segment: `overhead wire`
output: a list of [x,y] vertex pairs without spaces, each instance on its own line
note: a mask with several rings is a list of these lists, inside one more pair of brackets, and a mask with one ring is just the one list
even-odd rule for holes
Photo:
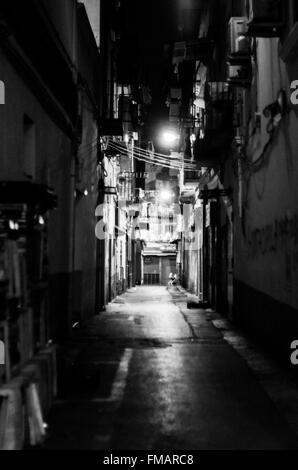
[[[165,159],[167,159],[171,161],[181,162],[181,158],[177,157],[173,155],[170,155],[158,153],[154,151],[154,152],[135,146],[134,147],[134,151],[135,151],[141,154],[148,154],[148,152],[153,153],[155,157]],[[120,148],[126,149],[126,146],[124,146],[120,143],[118,143],[113,141],[108,143],[111,144],[118,146]],[[188,159],[184,159],[184,162],[189,163],[193,163],[192,160]]]
[[133,156],[138,160],[143,161],[149,164],[153,164],[152,165],[165,167],[171,169],[179,170],[184,169],[184,171],[195,171],[198,169],[196,168],[183,168],[183,166],[174,165],[169,163],[157,161],[155,161],[151,159],[149,159],[143,156],[139,156],[135,155]]
[[[179,161],[182,160],[178,157],[173,156],[175,155],[170,155],[158,153],[154,151],[154,155],[160,157],[158,156],[165,158],[170,158],[171,160],[175,160]],[[144,149],[143,149],[140,147],[134,146],[134,149],[136,149],[141,152],[148,152],[148,150]],[[189,159],[185,159],[183,160],[190,163],[192,161]]]
[[[163,165],[163,164],[174,168],[180,168],[181,165],[178,164],[178,162],[172,162],[169,160],[157,158],[153,158],[149,156],[151,155],[145,154],[140,154],[138,151],[134,151],[134,157],[138,159],[142,159],[148,161],[148,163],[157,163]],[[119,153],[120,151],[122,155],[126,155],[127,153],[126,149],[112,145],[111,147],[118,151]]]
[[[183,166],[173,165],[174,164],[159,161],[155,161],[151,159],[149,159],[143,156],[134,155],[134,159],[135,158],[138,160],[143,161],[149,164],[153,164],[153,165],[165,167],[173,169],[180,170],[184,167]],[[192,168],[187,167],[183,169],[186,171],[195,171],[197,168],[194,167]]]
[[[169,163],[157,161],[152,160],[152,159],[141,156],[134,154],[134,158],[135,158],[138,160],[143,161],[147,163],[159,166],[162,166],[179,170],[180,168],[180,167],[176,165],[172,165]],[[127,155],[124,151],[120,151],[120,154],[123,156]]]
[[[147,158],[151,158],[149,154],[153,153],[155,160],[161,162],[170,163],[172,167],[174,164],[180,164],[182,162],[181,158],[172,155],[162,154],[154,151],[154,152],[147,150],[137,146],[134,146],[134,155]],[[85,144],[79,146],[79,153],[81,157],[86,156],[95,149],[99,142],[99,137],[87,143],[83,143]],[[127,151],[127,147],[121,143],[116,141],[109,141],[108,145],[115,149],[123,151],[125,154]],[[195,165],[191,159],[185,159],[184,157],[183,162],[185,169],[189,164],[190,166]],[[154,163],[151,161],[150,159],[150,163]]]
[[[144,162],[158,166],[162,166],[178,170],[182,168],[176,165],[172,165],[169,163],[157,161],[152,160],[152,159],[141,156],[134,154],[134,158],[138,159],[136,160],[144,161]],[[125,150],[120,150],[120,154],[123,156],[128,155],[123,151]]]
[[[184,170],[189,171],[194,171],[198,169],[194,163],[185,163],[180,159],[173,159],[169,156],[162,156],[164,157],[156,156],[155,152],[153,157],[151,157],[148,151],[141,152],[140,153],[138,149],[134,148],[134,157],[139,160],[144,161],[148,163],[175,169],[180,169],[184,168]],[[118,151],[123,155],[127,155],[127,148],[114,142],[109,142],[109,146],[113,149]]]

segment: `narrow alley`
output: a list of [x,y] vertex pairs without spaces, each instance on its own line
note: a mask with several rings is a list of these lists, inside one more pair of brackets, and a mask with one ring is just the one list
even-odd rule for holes
[[83,327],[77,329],[72,342],[68,343],[62,353],[64,361],[71,362],[71,374],[61,379],[64,383],[63,392],[54,403],[49,419],[49,436],[45,443],[45,449],[131,449],[148,450],[152,449],[173,450],[177,449],[208,450],[222,449],[243,450],[298,449],[298,439],[289,425],[261,386],[250,367],[223,337],[222,333],[212,322],[212,312],[186,308],[186,293],[177,289],[158,286],[143,286],[132,289],[109,304],[105,313],[94,318]]
[[298,5],[298,0],[0,0],[0,450],[24,451],[28,459],[41,454],[43,470],[47,453],[55,462],[56,450],[84,450],[96,460],[112,451],[145,456],[145,451],[193,452],[193,456],[219,451],[298,450]]

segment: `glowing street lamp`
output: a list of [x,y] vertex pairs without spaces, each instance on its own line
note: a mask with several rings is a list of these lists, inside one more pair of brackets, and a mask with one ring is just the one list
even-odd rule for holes
[[180,136],[179,136],[178,132],[173,129],[165,129],[161,134],[160,140],[162,144],[168,147],[169,147],[176,144],[178,141]]
[[171,201],[172,197],[172,192],[167,189],[163,189],[160,193],[160,201],[165,203],[169,203]]

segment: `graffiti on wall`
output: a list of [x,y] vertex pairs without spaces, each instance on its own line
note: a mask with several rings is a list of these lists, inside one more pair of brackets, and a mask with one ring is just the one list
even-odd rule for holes
[[248,228],[247,235],[248,233],[248,256],[251,258],[256,258],[262,255],[275,252],[282,251],[292,243],[298,248],[298,213],[291,215],[286,215],[280,219],[276,219],[273,223],[268,224],[262,227],[252,229]]

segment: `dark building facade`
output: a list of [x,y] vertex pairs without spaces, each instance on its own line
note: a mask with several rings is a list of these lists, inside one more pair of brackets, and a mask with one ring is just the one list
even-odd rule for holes
[[[190,2],[189,7],[197,17],[192,34],[188,33],[174,46],[173,63],[176,67],[180,100],[177,114],[179,124],[189,142],[185,147],[185,159],[191,156],[198,163],[199,179],[186,173],[180,199],[192,208],[185,220],[188,237],[182,237],[182,245],[190,244],[190,249],[182,254],[185,285],[204,300],[274,348],[286,353],[297,325],[296,219],[296,170],[294,154],[297,148],[295,125],[297,114],[291,100],[291,84],[296,74],[295,43],[296,8],[293,2],[268,2]],[[174,107],[178,101],[173,98],[170,107]]]
[[[0,167],[1,191],[1,290],[0,337],[5,346],[5,367],[1,366],[1,382],[6,384],[0,392],[9,417],[14,412],[15,420],[6,429],[8,434],[1,435],[2,448],[20,448],[27,442],[26,423],[22,418],[22,406],[30,401],[38,388],[38,399],[34,413],[46,413],[56,392],[56,349],[53,344],[70,335],[73,324],[95,314],[96,304],[96,242],[94,234],[97,189],[98,131],[100,82],[99,75],[99,51],[84,6],[76,1],[2,2],[0,9],[1,23],[0,56],[2,81],[5,86],[5,103],[0,107],[1,122],[0,141],[1,150]],[[36,423],[37,442],[45,433]],[[8,443],[8,435],[12,436]]]

